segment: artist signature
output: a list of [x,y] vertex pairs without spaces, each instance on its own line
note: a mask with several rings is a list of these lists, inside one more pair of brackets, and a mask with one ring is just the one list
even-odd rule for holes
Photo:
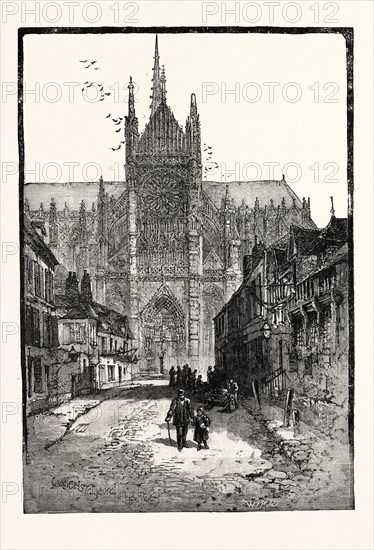
[[83,495],[84,498],[89,501],[96,501],[98,498],[108,496],[115,496],[124,501],[134,503],[145,502],[154,506],[158,506],[160,502],[159,498],[155,494],[135,491],[123,490],[119,484],[115,483],[110,486],[102,486],[92,483],[83,483],[79,480],[73,479],[56,479],[54,476],[51,481],[52,485],[52,488],[60,488],[66,491],[76,491]]
[[251,500],[246,500],[244,501],[247,506],[252,509],[263,508],[275,508],[276,504],[275,500],[271,499],[249,499]]

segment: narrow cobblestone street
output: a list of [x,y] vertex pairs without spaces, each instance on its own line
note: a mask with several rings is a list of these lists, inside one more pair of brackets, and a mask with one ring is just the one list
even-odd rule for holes
[[[197,451],[197,446],[193,441],[193,428],[189,430],[188,438],[189,448],[178,454],[175,439],[175,429],[171,431],[174,446],[170,446],[165,418],[174,390],[165,385],[159,384],[118,389],[115,396],[103,401],[90,402],[91,409],[86,413],[84,405],[80,404],[80,414],[72,418],[67,431],[51,440],[51,426],[61,424],[61,419],[50,413],[29,418],[29,461],[25,468],[25,511],[30,512],[102,512],[227,511],[330,509],[343,509],[351,507],[348,462],[343,452],[338,463],[331,459],[337,450],[331,448],[331,443],[304,435],[295,440],[289,432],[279,440],[279,426],[251,410],[249,403],[244,401],[238,410],[231,414],[218,412],[217,408],[209,412],[212,424],[208,450]],[[201,404],[192,397],[193,406]]]

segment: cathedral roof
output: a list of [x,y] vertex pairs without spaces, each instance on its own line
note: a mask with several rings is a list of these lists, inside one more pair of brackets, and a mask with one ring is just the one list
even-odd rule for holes
[[[25,188],[25,197],[28,201],[31,212],[39,209],[41,203],[43,203],[44,210],[48,210],[52,197],[55,201],[57,211],[62,211],[66,205],[70,211],[78,211],[83,198],[88,211],[94,201],[96,203],[99,190],[99,182],[45,183],[39,183],[26,183]],[[269,204],[272,198],[275,207],[281,204],[283,197],[285,207],[290,208],[295,200],[296,207],[301,208],[302,204],[298,197],[284,180],[264,180],[260,181],[233,181],[228,184],[230,200],[234,199],[234,205],[238,207],[244,201],[250,208],[254,206],[256,198],[258,198],[260,208]],[[211,181],[204,181],[202,185],[205,193],[217,208],[221,208],[221,201],[225,198],[226,190],[226,183]],[[125,182],[109,182],[104,182],[104,191],[116,199],[125,191],[126,186]]]
[[[251,208],[254,204],[257,197],[260,207],[267,206],[272,198],[275,207],[281,204],[284,197],[286,207],[289,208],[295,203],[296,207],[301,208],[302,204],[300,200],[288,185],[285,180],[263,180],[259,181],[234,181],[228,183],[229,198],[234,200],[234,205],[238,207],[243,202]],[[203,189],[205,193],[211,200],[217,208],[220,208],[222,199],[225,199],[226,189],[226,184],[212,181],[203,181]]]
[[[38,210],[42,202],[45,210],[49,209],[51,198],[54,198],[57,211],[62,211],[66,205],[69,210],[74,211],[79,211],[80,205],[83,199],[88,210],[91,207],[92,203],[96,203],[99,190],[99,182],[79,182],[57,183],[49,183],[39,182],[37,183],[26,183],[24,190],[25,197],[28,201],[31,211]],[[104,190],[111,196],[118,198],[125,189],[125,182],[113,182],[109,181],[104,183]]]

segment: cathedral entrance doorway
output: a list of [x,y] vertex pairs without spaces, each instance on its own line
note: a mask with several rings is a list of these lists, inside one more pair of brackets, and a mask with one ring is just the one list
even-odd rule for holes
[[183,312],[167,288],[167,292],[161,290],[155,298],[148,305],[142,313],[142,331],[143,339],[142,354],[146,364],[146,369],[149,373],[160,374],[167,373],[171,366],[180,364],[185,356],[185,322]]

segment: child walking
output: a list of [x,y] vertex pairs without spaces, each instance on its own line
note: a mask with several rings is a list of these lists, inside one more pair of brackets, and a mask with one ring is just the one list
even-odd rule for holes
[[195,419],[194,441],[197,442],[198,446],[197,450],[200,451],[204,445],[204,449],[209,449],[207,442],[209,437],[209,432],[210,420],[208,416],[204,414],[204,410],[202,406],[197,409],[197,415]]

